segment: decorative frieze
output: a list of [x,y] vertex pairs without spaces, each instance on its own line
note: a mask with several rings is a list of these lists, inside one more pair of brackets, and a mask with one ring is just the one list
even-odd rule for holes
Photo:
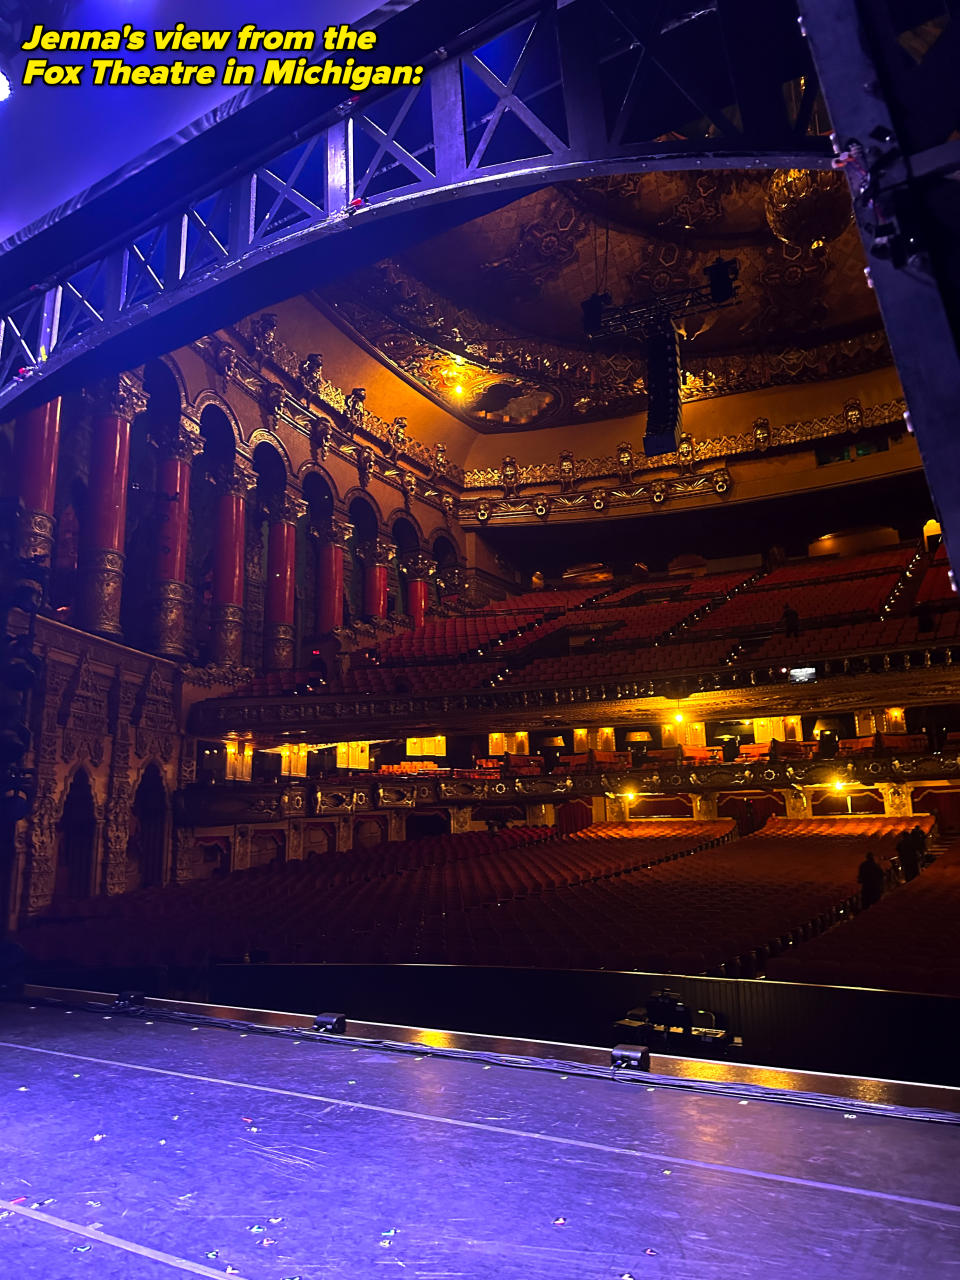
[[848,432],[895,423],[902,419],[906,409],[905,401],[897,399],[865,407],[855,400],[847,401],[840,412],[771,428],[767,418],[757,418],[749,429],[735,434],[694,441],[688,436],[682,437],[679,451],[649,458],[629,442],[620,443],[614,455],[578,459],[567,453],[552,461],[519,464],[512,458],[504,458],[500,468],[491,467],[468,470],[463,479],[464,490],[501,490],[507,496],[526,486],[557,484],[564,491],[578,481],[616,477],[623,483],[639,472],[689,468],[691,464],[735,456],[764,453],[771,449],[794,447]]

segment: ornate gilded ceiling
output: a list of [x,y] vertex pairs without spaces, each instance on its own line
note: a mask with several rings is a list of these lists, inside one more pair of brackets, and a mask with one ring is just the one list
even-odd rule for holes
[[[580,303],[595,291],[609,291],[615,303],[643,302],[705,284],[703,269],[719,255],[740,260],[739,301],[729,308],[680,320],[686,376],[684,399],[696,399],[779,385],[845,376],[891,363],[879,313],[864,276],[864,258],[845,188],[829,173],[808,184],[805,175],[770,175],[715,170],[707,173],[649,173],[588,180],[544,189],[350,277],[321,296],[339,319],[382,357],[478,428],[498,431],[633,414],[646,407],[643,343],[624,337],[592,344],[584,337]],[[800,243],[787,243],[770,229],[793,235]]]

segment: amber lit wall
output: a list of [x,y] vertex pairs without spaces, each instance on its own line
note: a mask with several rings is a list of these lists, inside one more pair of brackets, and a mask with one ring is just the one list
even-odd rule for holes
[[[856,399],[865,407],[897,400],[903,395],[895,370],[891,367],[854,377],[827,382],[801,384],[688,402],[683,409],[684,428],[698,441],[749,432],[757,418],[767,418],[773,427],[841,413],[846,402]],[[538,430],[534,429],[496,435],[475,434],[464,465],[469,469],[498,466],[506,452],[512,454],[520,465],[553,460],[564,450],[570,449],[578,457],[594,457],[613,453],[620,441],[629,441],[640,451],[646,415],[633,418],[621,418]]]
[[396,416],[407,416],[411,436],[430,446],[441,440],[447,444],[450,457],[461,465],[474,442],[476,431],[437,405],[342,332],[308,298],[296,298],[278,305],[274,309],[278,317],[278,333],[283,342],[304,354],[317,351],[323,355],[325,375],[345,391],[359,385],[367,389],[367,407],[389,421]]

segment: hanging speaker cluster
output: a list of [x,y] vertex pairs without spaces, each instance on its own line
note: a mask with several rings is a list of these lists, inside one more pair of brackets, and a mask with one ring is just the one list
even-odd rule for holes
[[646,341],[648,406],[644,450],[647,457],[676,452],[682,427],[681,368],[678,333],[670,316],[663,314],[649,327]]

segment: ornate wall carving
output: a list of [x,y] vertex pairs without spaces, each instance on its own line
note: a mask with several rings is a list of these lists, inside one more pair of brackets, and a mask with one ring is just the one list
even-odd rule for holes
[[[764,453],[772,449],[797,447],[853,430],[895,424],[902,420],[906,407],[905,401],[898,399],[863,407],[857,402],[848,402],[836,413],[772,427],[767,419],[758,419],[742,432],[695,441],[693,458],[697,462]],[[574,459],[577,480],[624,477],[639,472],[678,468],[685,462],[678,452],[647,458],[641,448],[624,441],[614,455]],[[561,461],[545,460],[518,466],[514,487],[554,484],[562,487],[566,478]],[[491,467],[466,471],[463,487],[467,490],[495,490],[503,486],[502,469]]]
[[88,761],[96,769],[104,759],[105,739],[108,731],[107,712],[109,684],[93,670],[88,650],[84,650],[77,668],[66,690],[60,706],[60,722],[62,726],[61,757],[64,763],[70,763],[76,759]]
[[135,743],[137,755],[142,758],[158,756],[166,765],[173,756],[178,730],[173,711],[172,688],[162,680],[158,664],[152,663],[138,693],[129,719],[135,730]]

